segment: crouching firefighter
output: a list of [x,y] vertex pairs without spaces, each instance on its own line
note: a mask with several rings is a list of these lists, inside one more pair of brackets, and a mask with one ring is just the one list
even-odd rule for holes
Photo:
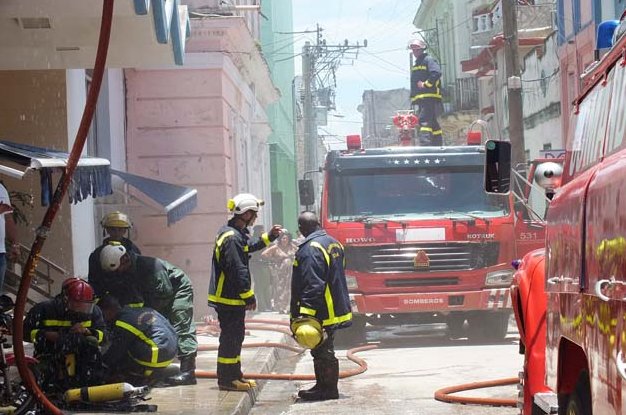
[[110,345],[103,357],[105,366],[108,370],[109,381],[118,382],[128,382],[136,386],[141,385],[153,384],[162,378],[165,370],[172,362],[177,353],[178,343],[178,336],[174,328],[164,316],[152,308],[140,307],[121,306],[119,301],[114,296],[107,296],[100,300],[98,304],[109,327]]
[[63,391],[69,388],[102,384],[104,377],[104,370],[99,346],[105,339],[105,325],[101,311],[95,304],[94,291],[87,282],[79,278],[69,278],[63,282],[61,293],[52,299],[36,304],[27,314],[24,323],[25,340],[34,343],[35,356],[39,361],[38,369],[42,375],[44,383],[41,387],[47,391]]
[[258,238],[251,238],[248,230],[255,222],[259,209],[264,203],[251,194],[242,193],[229,200],[228,207],[233,216],[218,232],[213,253],[211,278],[209,284],[208,305],[216,310],[220,326],[220,332],[217,365],[218,386],[220,390],[247,391],[256,386],[256,382],[244,379],[241,369],[241,351],[245,333],[245,312],[256,309],[256,299],[252,289],[248,255],[267,246],[278,237],[282,229],[281,225],[274,225],[269,233],[264,233]]
[[345,264],[343,246],[322,229],[315,214],[311,212],[303,212],[298,219],[298,227],[305,240],[300,245],[295,257],[292,279],[290,313],[292,333],[297,342],[305,348],[310,348],[313,359],[316,383],[311,389],[298,391],[298,395],[302,400],[313,401],[338,399],[339,364],[334,352],[334,330],[350,326],[352,317],[346,280],[344,270]]

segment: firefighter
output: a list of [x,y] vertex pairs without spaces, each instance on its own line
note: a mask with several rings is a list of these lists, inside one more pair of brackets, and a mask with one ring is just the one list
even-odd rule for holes
[[[106,274],[104,290],[117,297],[121,304],[136,307],[146,306],[154,309],[166,317],[172,325],[178,335],[178,357],[180,361],[180,374],[164,380],[167,385],[191,385],[197,383],[195,375],[197,348],[197,344],[195,325],[193,321],[193,288],[190,278],[178,267],[162,259],[137,255],[131,252],[127,252],[124,246],[115,242],[111,242],[102,249],[100,256],[101,265]],[[107,281],[114,284],[120,281],[126,281],[131,291],[131,295],[123,295],[119,297],[106,285]],[[128,303],[122,298],[138,298],[144,301]]]
[[339,242],[322,230],[315,214],[311,212],[303,212],[298,219],[298,227],[305,239],[300,245],[296,253],[292,275],[290,312],[292,333],[297,342],[306,348],[310,348],[313,359],[316,383],[311,389],[299,391],[298,395],[301,399],[310,401],[319,400],[338,399],[338,387],[339,365],[334,352],[334,330],[350,326],[352,317],[347,285],[344,271],[345,263],[343,247]]
[[109,336],[111,340],[110,345],[103,357],[103,361],[111,376],[111,381],[120,382],[126,381],[136,386],[155,382],[176,356],[178,337],[174,328],[166,318],[154,309],[145,307],[137,308],[126,306],[122,307],[117,299],[112,296],[105,296],[98,304],[110,329]]
[[100,384],[103,380],[104,372],[99,347],[106,339],[105,325],[101,311],[95,304],[94,291],[87,282],[79,278],[69,278],[63,282],[61,293],[52,299],[37,304],[30,309],[24,321],[25,340],[34,343],[34,354],[40,362],[38,368],[43,374],[45,388],[50,385],[65,388]]
[[[124,246],[126,250],[141,255],[139,248],[128,238],[132,224],[127,214],[118,211],[114,211],[107,214],[103,217],[100,223],[107,236],[101,245],[92,252],[89,257],[89,263],[88,279],[95,291],[97,297],[101,297],[107,294],[111,294],[116,296],[125,303],[131,302],[130,296],[132,296],[132,302],[140,302],[136,293],[131,294],[126,282],[120,280],[118,289],[110,293],[104,292],[103,286],[106,275],[100,264],[100,254],[103,248],[111,242],[114,241],[118,242]],[[110,287],[110,281],[107,285]]]
[[442,131],[437,118],[440,115],[442,106],[442,98],[440,86],[441,69],[437,61],[425,52],[426,48],[425,42],[420,39],[415,39],[409,42],[409,48],[412,52],[415,58],[414,64],[411,69],[411,107],[419,106],[419,121],[420,127],[418,135],[419,141],[421,145],[426,145],[439,146],[443,145]]
[[263,233],[260,238],[250,238],[248,227],[253,225],[263,201],[250,194],[243,193],[237,195],[228,201],[228,209],[234,216],[217,233],[212,262],[212,272],[209,285],[208,304],[216,310],[220,326],[220,332],[217,365],[218,386],[220,390],[246,391],[256,386],[254,381],[244,379],[241,370],[241,349],[245,334],[244,322],[246,310],[256,310],[256,299],[251,286],[251,278],[249,268],[249,254],[265,247],[278,237],[282,229],[281,225],[274,225],[269,233]]

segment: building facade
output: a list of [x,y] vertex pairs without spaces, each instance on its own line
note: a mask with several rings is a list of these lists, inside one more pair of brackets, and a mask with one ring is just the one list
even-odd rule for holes
[[261,46],[271,72],[272,80],[280,92],[280,99],[267,107],[268,118],[272,131],[268,139],[271,170],[272,214],[273,223],[282,223],[287,229],[297,230],[297,216],[299,211],[297,185],[297,166],[295,144],[294,109],[294,95],[293,90],[295,71],[293,57],[294,53],[293,38],[293,19],[292,0],[264,0],[261,5],[263,14],[269,18],[261,22]]

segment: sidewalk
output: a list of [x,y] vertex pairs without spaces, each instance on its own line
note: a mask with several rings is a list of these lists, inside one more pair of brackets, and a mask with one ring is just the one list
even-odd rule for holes
[[[145,403],[157,405],[159,414],[211,415],[215,414],[226,415],[246,415],[250,411],[263,387],[267,381],[257,381],[258,385],[255,391],[245,392],[218,391],[216,379],[198,379],[197,385],[153,389],[149,395],[151,399]],[[244,348],[241,353],[243,373],[267,373],[271,372],[276,362],[278,350],[272,347]],[[250,334],[246,336],[244,343],[271,342],[286,342],[288,336],[280,332],[261,330],[251,330],[247,328]],[[204,351],[198,353],[197,370],[215,371],[217,351]],[[258,313],[251,318],[281,321],[287,321],[287,316],[274,313]],[[198,336],[199,343],[203,345],[218,345],[218,337],[208,336]]]

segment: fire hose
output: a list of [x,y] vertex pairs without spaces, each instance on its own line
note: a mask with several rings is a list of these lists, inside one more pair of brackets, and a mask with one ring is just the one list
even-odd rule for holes
[[516,407],[517,403],[516,399],[494,398],[473,397],[459,396],[451,396],[451,394],[463,391],[486,388],[501,386],[512,385],[519,383],[519,378],[504,378],[495,380],[469,383],[447,387],[437,390],[434,395],[435,399],[442,402],[465,404],[470,404],[488,406],[497,406]]
[[103,0],[102,14],[99,38],[92,78],[79,128],[66,165],[52,200],[36,233],[36,237],[32,245],[29,256],[25,264],[24,269],[16,299],[14,314],[13,334],[14,338],[14,351],[20,376],[24,381],[27,388],[44,407],[47,413],[62,414],[61,410],[48,399],[39,387],[32,373],[27,366],[23,343],[23,320],[28,291],[36,268],[43,245],[48,235],[52,224],[69,186],[87,138],[88,132],[91,125],[97,102],[103,77],[108,49],[112,23],[114,0]]
[[[450,395],[462,391],[512,385],[519,383],[519,378],[506,378],[495,380],[469,383],[442,388],[435,392],[434,398],[439,401],[449,403],[502,407],[515,407],[518,402],[514,399],[454,396]],[[268,319],[246,319],[246,328],[254,330],[266,330],[275,331],[290,335],[289,323],[285,321],[279,321]],[[358,368],[340,371],[339,377],[344,378],[361,374],[367,370],[367,363],[354,355],[359,352],[375,349],[377,345],[365,345],[349,349],[346,354],[347,358],[358,365]],[[246,373],[245,378],[253,379],[286,380],[290,381],[299,380],[304,381],[315,380],[315,375],[295,374],[276,374]],[[290,350],[301,354],[305,349],[283,343],[267,342],[265,343],[244,343],[243,348],[258,347],[275,347]],[[198,334],[216,333],[220,330],[215,321],[209,321],[203,326],[197,327]],[[196,370],[196,376],[202,378],[217,378],[217,373],[212,371]],[[217,346],[200,345],[198,351],[210,351],[217,350]]]
[[[357,364],[357,368],[339,371],[339,378],[345,378],[357,375],[366,371],[368,367],[366,361],[356,356],[356,353],[369,350],[376,349],[377,345],[365,345],[349,349],[346,353],[346,357],[351,361]],[[286,327],[290,324],[285,321],[279,321],[268,319],[246,319],[246,327],[253,330],[263,330],[274,331],[286,334],[291,335],[290,330]],[[266,380],[310,381],[315,380],[315,375],[309,374],[300,374],[250,373],[246,372],[245,377],[249,379]],[[257,343],[244,343],[242,348],[267,347],[272,347],[285,349],[299,353],[303,353],[306,349],[284,343],[276,342],[259,342]],[[201,326],[197,328],[197,334],[215,333],[219,329],[216,322],[207,322],[205,326]],[[216,379],[218,374],[215,371],[195,370],[196,377]],[[212,345],[198,345],[198,351],[213,351],[218,349],[218,346]]]

